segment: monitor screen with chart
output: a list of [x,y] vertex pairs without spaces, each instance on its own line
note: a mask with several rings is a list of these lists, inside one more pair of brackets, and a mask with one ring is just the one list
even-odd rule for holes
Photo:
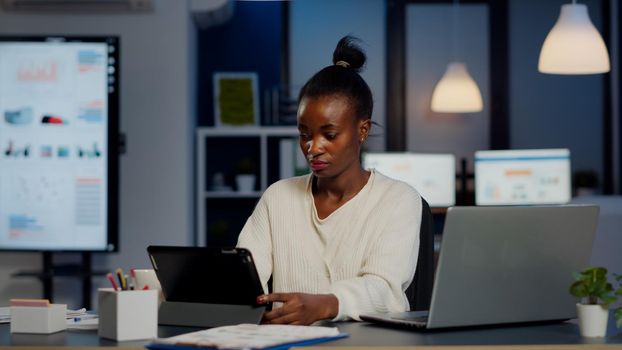
[[542,204],[563,204],[569,202],[571,198],[571,178],[570,151],[566,149],[535,149],[531,150],[507,150],[479,151],[475,153],[475,188],[477,205],[519,205]]
[[381,173],[389,177],[406,182],[415,188],[429,204],[432,207],[447,207],[455,204],[455,156],[451,154],[394,153],[365,153],[363,156],[363,164],[364,168],[375,168]]
[[59,251],[117,251],[118,132],[119,37],[14,36],[0,38],[0,250]]

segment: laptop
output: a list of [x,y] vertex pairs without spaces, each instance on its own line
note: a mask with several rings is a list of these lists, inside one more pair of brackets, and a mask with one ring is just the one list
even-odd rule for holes
[[493,207],[452,207],[448,209],[444,228],[429,312],[410,312],[360,315],[362,320],[387,324],[428,329],[548,321],[561,321],[576,317],[575,300],[567,291],[573,281],[572,272],[582,270],[589,264],[599,211],[598,205],[564,205],[559,206]]

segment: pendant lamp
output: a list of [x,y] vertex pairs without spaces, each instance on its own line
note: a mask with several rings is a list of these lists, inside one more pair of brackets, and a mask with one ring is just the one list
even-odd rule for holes
[[432,95],[431,106],[431,110],[435,112],[446,113],[462,113],[477,112],[483,109],[482,97],[478,86],[469,73],[465,63],[456,60],[456,40],[458,21],[458,3],[454,0],[453,12],[454,16],[452,36],[452,46],[454,59],[448,64],[445,73],[435,87]]
[[538,66],[538,70],[543,73],[554,74],[589,74],[604,73],[610,71],[610,63],[607,49],[601,35],[592,23],[589,17],[587,6],[583,4],[578,4],[574,3],[562,5],[559,18],[547,36],[541,49]]
[[483,104],[480,91],[476,83],[469,74],[465,64],[461,62],[453,62],[448,63],[446,72],[436,86],[432,95],[431,108],[433,112],[454,113],[460,113],[477,112],[483,110]]

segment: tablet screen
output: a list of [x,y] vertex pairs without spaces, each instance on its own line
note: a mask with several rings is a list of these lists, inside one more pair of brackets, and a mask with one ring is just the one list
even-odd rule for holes
[[160,281],[166,301],[188,302],[218,304],[243,305],[256,305],[256,297],[264,293],[251,255],[248,250],[241,248],[195,247],[149,246],[148,251],[152,264]]

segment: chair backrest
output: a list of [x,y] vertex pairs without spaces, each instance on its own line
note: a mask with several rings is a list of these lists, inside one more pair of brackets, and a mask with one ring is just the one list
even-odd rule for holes
[[434,276],[434,222],[431,210],[429,204],[422,197],[421,227],[420,225],[420,242],[418,256],[417,265],[413,281],[407,289],[405,293],[408,299],[412,311],[429,310],[432,293]]

